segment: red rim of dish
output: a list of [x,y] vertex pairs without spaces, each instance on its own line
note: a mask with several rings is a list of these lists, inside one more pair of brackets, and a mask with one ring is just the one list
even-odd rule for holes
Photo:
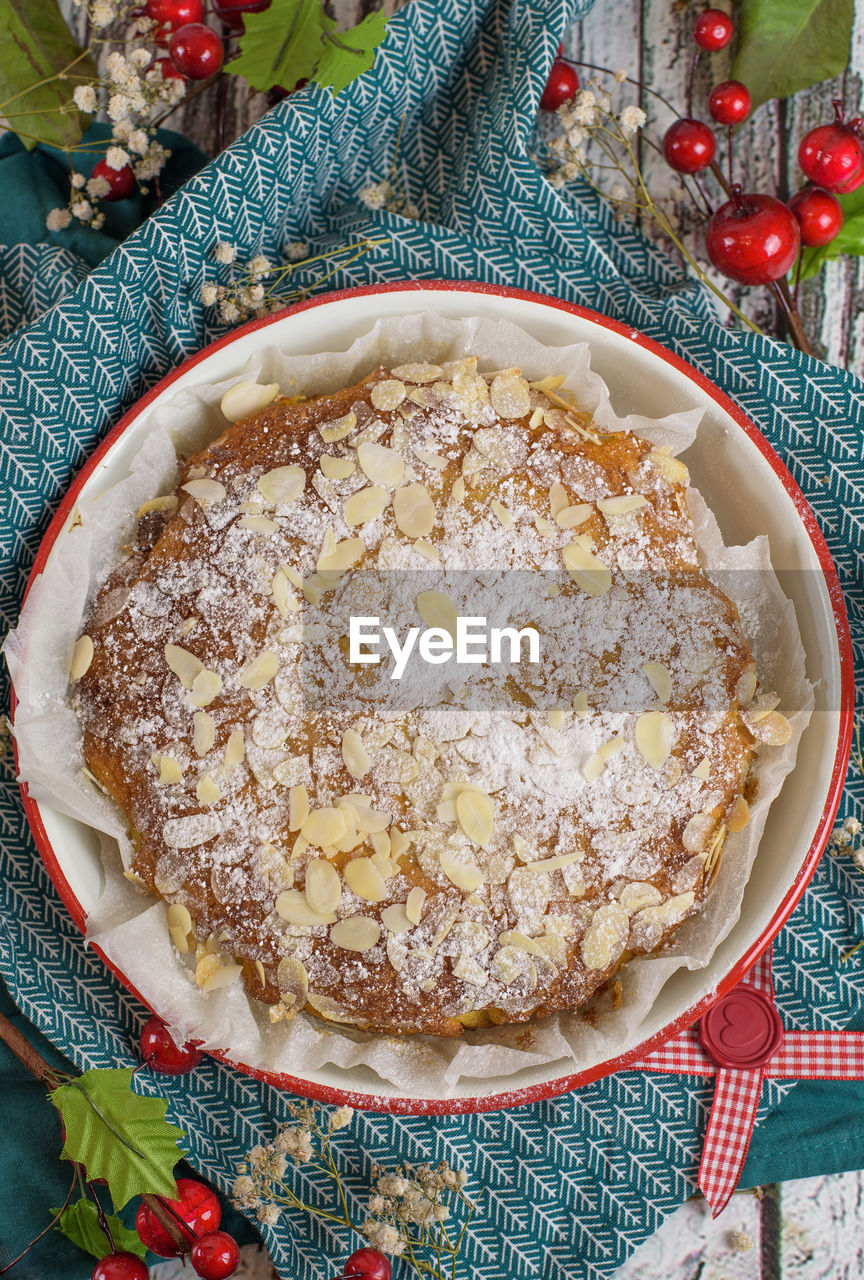
[[[842,591],[831,556],[810,506],[785,465],[753,422],[703,374],[666,348],[630,327],[581,306],[520,289],[469,281],[421,280],[370,285],[323,294],[242,325],[184,361],[139,399],[101,441],[64,496],[41,542],[26,587],[24,598],[43,569],[81,490],[117,440],[146,408],[181,376],[216,351],[291,314],[353,298],[385,293],[423,290],[476,293],[518,299],[564,311],[604,327],[646,349],[683,374],[731,416],[769,464],[792,501],[819,560],[829,594],[837,636],[841,675],[839,732],[830,783],[817,829],[797,874],[765,929],[718,983],[715,989],[647,1040],[624,1053],[585,1070],[548,1081],[494,1095],[453,1098],[406,1098],[363,1093],[316,1083],[286,1074],[265,1071],[234,1061],[227,1052],[215,1051],[211,1055],[245,1074],[280,1089],[328,1103],[397,1114],[453,1114],[495,1110],[529,1104],[563,1094],[633,1065],[699,1019],[713,1003],[738,983],[773,940],[801,898],[825,848],[840,801],[851,746],[854,712],[854,683],[851,639]],[[42,860],[75,925],[85,934],[86,917],[60,867],[43,824],[39,807],[21,784],[24,809]],[[93,948],[116,977],[147,1009],[150,1005],[95,944]],[[17,705],[13,690],[12,713]]]

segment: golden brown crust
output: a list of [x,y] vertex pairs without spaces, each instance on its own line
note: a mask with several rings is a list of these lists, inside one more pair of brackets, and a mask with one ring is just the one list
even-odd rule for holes
[[[681,466],[631,434],[601,435],[511,374],[491,397],[468,362],[435,378],[401,376],[409,397],[390,410],[380,386],[400,381],[383,369],[359,386],[297,403],[282,399],[236,424],[182,467],[176,512],[148,513],[137,550],[103,587],[87,626],[95,653],[77,688],[87,764],[127,816],[139,848],[133,870],[147,888],[171,902],[174,941],[191,947],[199,982],[208,988],[240,971],[250,995],[273,1006],[273,1017],[293,1016],[310,992],[310,1010],[375,1030],[459,1035],[466,1025],[512,1021],[580,1007],[616,973],[624,955],[652,952],[701,906],[730,820],[747,820],[741,801],[755,741],[738,708],[755,696],[752,661],[734,606],[699,569]],[[576,618],[621,619],[570,672],[566,707],[532,698],[529,681],[516,688],[507,732],[466,703],[462,736],[431,737],[429,709],[359,715],[349,697],[330,703],[328,682],[298,654],[296,603],[305,625],[339,616],[336,602],[351,576],[382,567],[420,573],[434,566],[394,517],[393,494],[408,483],[424,486],[435,507],[435,527],[420,541],[437,547],[447,568],[558,572],[572,546],[612,569],[612,584],[598,597],[578,555],[553,598]],[[321,476],[321,455],[353,461],[364,437],[394,451],[366,465],[410,468],[386,489],[384,512],[362,525],[345,524],[345,500],[369,482],[359,466],[339,480]],[[362,917],[381,938],[364,949],[339,944],[332,921],[303,925],[310,862],[335,868],[341,897],[331,917]],[[211,700],[198,703],[166,660],[166,645],[178,646],[222,682]],[[303,806],[302,786],[313,810],[351,812],[323,850],[307,820],[298,836],[288,802]],[[276,505],[256,483],[263,472],[301,467],[306,478],[300,498]],[[357,536],[364,541],[350,572],[315,582],[318,559]],[[251,689],[241,681],[252,660],[267,652],[278,659],[278,675]],[[348,770],[344,734],[357,726],[370,766],[359,778]],[[381,914],[408,902],[411,889],[426,891],[417,922]],[[644,705],[613,704],[623,677],[639,685]],[[318,692],[313,715],[295,715],[290,699],[304,688]],[[471,788],[482,797],[474,819],[459,798]],[[653,608],[659,620],[651,649],[643,619]],[[222,485],[223,497],[201,496],[201,479]],[[361,858],[376,868],[360,877],[345,868]],[[619,511],[607,495],[646,498]],[[505,768],[500,761],[516,742],[520,755]],[[538,872],[532,865],[551,857],[563,863]],[[494,814],[488,840],[474,828]],[[273,580],[286,564],[296,581]],[[663,668],[646,684],[645,663]]]

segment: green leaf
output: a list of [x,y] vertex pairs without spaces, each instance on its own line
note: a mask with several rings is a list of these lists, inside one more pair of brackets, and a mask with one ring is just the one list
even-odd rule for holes
[[50,1094],[50,1099],[62,1116],[66,1132],[64,1156],[83,1164],[90,1179],[105,1178],[115,1207],[120,1209],[135,1195],[149,1193],[175,1198],[177,1190],[172,1168],[184,1153],[176,1145],[184,1132],[165,1120],[167,1103],[164,1099],[143,1097],[131,1090],[132,1068],[120,1069],[93,1069]]
[[837,197],[844,211],[844,224],[837,236],[827,245],[814,249],[805,249],[803,253],[801,279],[808,279],[818,274],[825,262],[845,255],[864,256],[864,184],[857,191]]
[[751,92],[755,107],[772,98],[785,98],[804,88],[840,74],[847,66],[854,13],[854,0],[742,0],[740,12],[740,37],[738,50],[731,75],[745,84]]
[[[109,1252],[109,1242],[99,1223],[96,1206],[91,1200],[84,1198],[66,1208],[55,1227],[74,1244],[99,1260]],[[128,1230],[117,1215],[105,1215],[116,1250],[132,1253],[144,1259],[147,1251],[136,1232]],[[60,1210],[52,1208],[51,1213],[56,1215]]]
[[98,78],[98,72],[90,54],[82,51],[73,38],[56,0],[0,0],[0,114],[29,150],[42,141],[60,147],[75,146],[89,122],[75,108],[64,114],[60,109],[70,103],[77,79],[54,79],[59,72],[69,71],[71,76]]
[[262,12],[244,15],[245,34],[239,40],[240,54],[225,67],[230,73],[243,75],[255,89],[266,91],[277,86],[291,92],[300,79],[312,79],[323,52],[323,40],[325,32],[336,26],[325,14],[320,0],[273,0],[270,8]]
[[326,35],[324,52],[314,77],[315,81],[323,86],[331,88],[334,97],[348,84],[373,66],[376,49],[387,36],[387,20],[380,11],[369,15],[356,26],[337,35],[331,32]]

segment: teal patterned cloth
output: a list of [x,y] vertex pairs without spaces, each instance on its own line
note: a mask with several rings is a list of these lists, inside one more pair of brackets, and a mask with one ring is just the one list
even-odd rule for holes
[[[587,305],[642,330],[684,357],[723,388],[764,430],[816,510],[846,586],[859,670],[864,636],[859,569],[864,543],[864,467],[860,458],[864,389],[855,379],[766,339],[721,328],[703,291],[633,230],[617,224],[589,194],[559,195],[543,178],[529,155],[537,101],[564,27],[590,6],[586,0],[416,0],[395,18],[374,70],[333,99],[311,87],[285,101],[198,175],[88,276],[61,245],[12,246],[0,258],[4,281],[57,279],[53,307],[0,345],[4,421],[0,446],[0,612],[14,624],[29,565],[54,506],[97,439],[149,385],[218,332],[197,299],[216,239],[230,240],[245,258],[302,238],[319,251],[358,235],[389,236],[389,243],[333,276],[334,287],[408,278],[446,277],[514,285]],[[624,1071],[563,1098],[513,1111],[436,1119],[361,1115],[339,1139],[339,1159],[346,1186],[363,1201],[372,1161],[448,1159],[466,1168],[486,1193],[466,1240],[460,1274],[473,1280],[597,1280],[608,1275],[693,1189],[711,1091],[710,1082]],[[0,969],[17,1004],[47,1037],[82,1068],[133,1062],[143,1011],[83,945],[35,855],[8,762],[0,816]],[[807,894],[774,948],[778,1002],[787,1025],[841,1028],[859,1014],[863,988],[861,963],[839,964],[840,954],[864,933],[864,883],[848,859],[825,857]],[[226,1189],[244,1152],[286,1118],[287,1097],[210,1061],[190,1076],[138,1085],[168,1095],[172,1116],[186,1129],[193,1164]],[[325,1280],[356,1242],[293,1212],[263,1233],[281,1274],[294,1280]],[[399,170],[422,218],[412,221],[360,206],[357,192],[387,174],[403,115]],[[293,1176],[298,1196],[327,1204],[327,1188],[300,1168]],[[762,1116],[777,1106],[791,1085],[770,1082],[762,1095]],[[859,812],[864,792],[859,776],[851,779],[843,813]],[[17,312],[25,320],[47,299],[26,299]]]

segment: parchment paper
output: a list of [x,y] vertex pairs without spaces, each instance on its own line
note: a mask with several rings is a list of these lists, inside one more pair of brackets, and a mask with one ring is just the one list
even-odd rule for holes
[[[383,1080],[410,1094],[447,1097],[461,1080],[499,1078],[504,1092],[511,1076],[527,1067],[556,1063],[564,1075],[615,1055],[637,1034],[661,987],[678,967],[703,967],[734,924],[771,803],[791,769],[813,705],[795,613],[771,570],[767,538],[758,538],[745,547],[726,548],[716,522],[696,489],[688,493],[703,564],[735,600],[758,665],[761,688],[776,691],[793,731],[787,746],[763,751],[757,760],[758,792],[747,828],[728,837],[719,876],[703,912],[680,928],[673,946],[657,956],[633,960],[620,971],[624,999],[619,1009],[599,1000],[589,1022],[579,1014],[561,1015],[534,1023],[527,1038],[524,1026],[468,1031],[459,1042],[424,1036],[391,1037],[341,1028],[301,1013],[292,1022],[270,1025],[265,1006],[251,1004],[239,982],[204,994],[168,938],[164,904],[129,883],[122,874],[131,857],[123,816],[84,772],[78,721],[68,702],[68,666],[85,611],[133,528],[138,507],[147,499],[174,489],[177,455],[198,450],[227,426],[218,406],[226,389],[241,378],[278,383],[286,394],[331,392],[353,383],[377,366],[421,360],[439,363],[468,354],[479,356],[481,371],[517,366],[531,379],[566,373],[564,390],[607,431],[627,429],[679,454],[695,441],[700,408],[658,419],[615,415],[606,385],[591,369],[588,343],[550,349],[510,322],[417,315],[380,320],[345,352],[298,357],[267,344],[234,378],[170,394],[146,410],[146,429],[123,477],[98,496],[79,500],[76,526],[59,540],[4,647],[19,703],[14,728],[22,777],[33,796],[100,832],[104,870],[104,891],[88,919],[87,933],[182,1040],[195,1038],[249,1066],[297,1075],[331,1064],[352,1073],[345,1086],[372,1090]],[[98,472],[84,492],[92,494],[99,483]]]

